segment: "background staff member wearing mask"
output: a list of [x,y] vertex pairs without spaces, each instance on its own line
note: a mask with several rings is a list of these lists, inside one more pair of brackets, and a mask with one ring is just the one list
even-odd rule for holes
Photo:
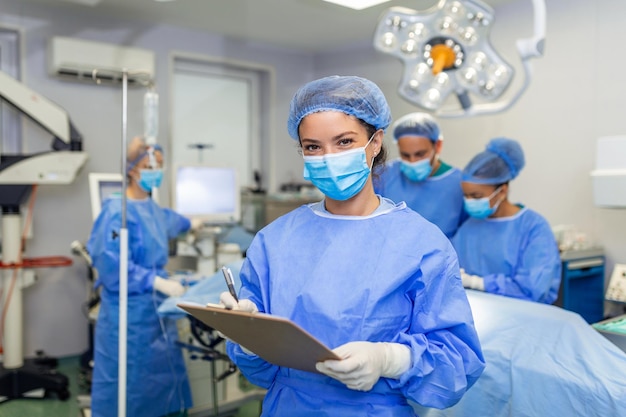
[[325,194],[323,201],[301,207],[279,218],[258,232],[248,250],[240,273],[242,284],[238,302],[227,291],[220,295],[225,307],[254,312],[259,311],[289,318],[335,351],[343,360],[319,362],[316,366],[319,374],[275,366],[232,342],[227,343],[227,353],[250,381],[268,390],[263,403],[263,416],[279,417],[304,416],[416,416],[407,398],[427,406],[446,408],[457,402],[483,371],[484,363],[469,304],[462,286],[456,255],[449,241],[438,228],[401,203],[397,204],[374,193],[371,178],[371,167],[384,163],[383,132],[391,120],[390,109],[380,89],[369,80],[352,76],[332,76],[313,81],[301,87],[292,99],[288,124],[289,135],[300,143],[304,161],[304,176]]
[[452,242],[457,252],[462,270],[462,280],[465,287],[502,295],[550,304],[556,300],[561,278],[561,262],[557,243],[548,222],[538,213],[520,204],[514,204],[508,201],[509,181],[515,178],[524,166],[524,154],[518,142],[504,137],[490,140],[485,150],[474,157],[464,169],[462,186],[465,197],[465,208],[471,217],[459,229]]
[[408,206],[439,227],[448,238],[452,237],[461,223],[467,219],[467,215],[463,210],[463,193],[460,185],[461,173],[459,169],[451,166],[440,160],[439,156],[443,146],[443,139],[438,125],[434,118],[426,113],[410,113],[397,120],[392,128],[393,137],[398,147],[400,158],[389,162],[378,173],[379,177],[374,180],[375,192],[396,202],[405,201]]
[[[180,283],[167,279],[167,273],[164,269],[168,259],[168,240],[190,229],[190,220],[169,209],[159,207],[150,197],[150,191],[161,184],[163,159],[161,147],[148,147],[141,138],[135,137],[128,146],[127,174],[128,178],[127,197],[128,261],[128,332],[127,355],[127,416],[159,417],[191,408],[191,394],[181,350],[175,345],[178,335],[175,320],[158,317],[156,309],[167,296],[181,296],[185,290]],[[119,261],[122,199],[118,196],[107,199],[103,204],[102,210],[93,227],[87,247],[98,273],[96,287],[101,287],[101,304],[95,330],[95,348],[91,410],[94,417],[113,416],[117,415],[117,399],[119,316]]]

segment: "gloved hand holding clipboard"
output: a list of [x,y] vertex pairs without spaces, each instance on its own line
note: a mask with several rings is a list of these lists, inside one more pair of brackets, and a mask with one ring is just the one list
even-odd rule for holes
[[235,310],[226,310],[224,306],[215,304],[205,305],[186,303],[179,303],[177,306],[209,326],[219,331],[232,340],[269,362],[276,365],[317,373],[315,364],[330,359],[341,360],[338,356],[318,340],[296,324],[287,319],[263,313],[252,313]]

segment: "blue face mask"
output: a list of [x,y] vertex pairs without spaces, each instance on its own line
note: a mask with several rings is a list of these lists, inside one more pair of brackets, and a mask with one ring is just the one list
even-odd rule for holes
[[140,177],[138,183],[139,185],[144,191],[149,192],[154,188],[158,188],[161,184],[163,176],[163,169],[140,169]]
[[472,217],[480,219],[484,219],[489,217],[494,214],[502,200],[501,198],[492,208],[490,205],[490,201],[493,196],[502,188],[498,187],[490,196],[482,198],[475,199],[469,198],[464,198],[464,207],[467,213]]
[[430,162],[430,159],[426,158],[418,161],[413,162],[409,162],[401,160],[400,170],[408,179],[415,182],[419,182],[423,181],[428,178],[432,171],[432,166]]
[[303,175],[305,180],[309,180],[326,196],[334,200],[344,201],[354,196],[363,189],[371,171],[371,167],[368,164],[365,150],[373,138],[373,134],[372,137],[364,147],[353,149],[338,153],[327,154],[319,156],[304,156],[304,170]]

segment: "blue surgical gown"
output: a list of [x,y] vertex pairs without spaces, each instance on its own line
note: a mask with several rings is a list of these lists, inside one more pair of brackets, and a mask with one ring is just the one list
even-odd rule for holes
[[508,217],[480,219],[470,218],[459,229],[452,242],[458,254],[460,266],[469,274],[484,277],[485,291],[502,295],[550,304],[556,300],[561,280],[561,262],[557,243],[548,222],[538,213],[528,208],[522,208],[517,214]]
[[401,162],[399,158],[388,163],[379,173],[374,182],[376,193],[397,202],[405,201],[408,206],[439,227],[448,238],[452,237],[460,225],[467,219],[467,215],[463,208],[463,194],[461,186],[461,171],[457,168],[451,167],[443,163],[438,171],[442,171],[442,168],[448,168],[445,172],[431,176],[423,181],[417,182],[409,180],[400,170]]
[[412,366],[400,379],[380,378],[370,392],[356,391],[325,375],[276,366],[255,355],[247,355],[238,344],[227,343],[227,352],[249,381],[268,390],[263,405],[263,416],[386,416],[403,417],[416,415],[406,399],[431,407],[442,408],[452,406],[478,378],[485,366],[467,298],[461,283],[457,257],[449,241],[438,228],[402,203],[397,205],[385,199],[389,207],[366,217],[340,216],[314,211],[311,206],[303,206],[279,218],[258,232],[249,248],[241,270],[242,287],[239,296],[254,301],[260,311],[291,319],[332,349],[351,341],[394,342],[410,347]]
[[[189,220],[168,209],[159,207],[152,199],[138,200],[127,199],[128,259],[128,332],[127,355],[127,416],[159,417],[191,407],[191,394],[181,350],[175,345],[178,335],[175,319],[161,318],[163,330],[156,309],[165,297],[152,289],[155,276],[167,277],[164,268],[168,259],[168,240],[191,228]],[[95,348],[91,400],[92,415],[96,417],[117,416],[119,292],[119,263],[121,216],[121,197],[112,197],[103,204],[102,212],[95,221],[87,247],[98,273],[96,286],[101,288],[101,304],[95,330]]]

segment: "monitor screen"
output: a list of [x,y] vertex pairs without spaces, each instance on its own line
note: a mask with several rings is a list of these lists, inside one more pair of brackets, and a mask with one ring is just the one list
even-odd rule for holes
[[181,166],[176,168],[175,174],[173,198],[174,199],[173,210],[187,217],[199,219],[207,223],[232,223],[240,221],[240,192],[235,168],[229,168],[198,166]]
[[90,173],[89,178],[91,205],[93,221],[97,218],[101,210],[103,202],[112,195],[121,195],[123,179],[121,173]]

